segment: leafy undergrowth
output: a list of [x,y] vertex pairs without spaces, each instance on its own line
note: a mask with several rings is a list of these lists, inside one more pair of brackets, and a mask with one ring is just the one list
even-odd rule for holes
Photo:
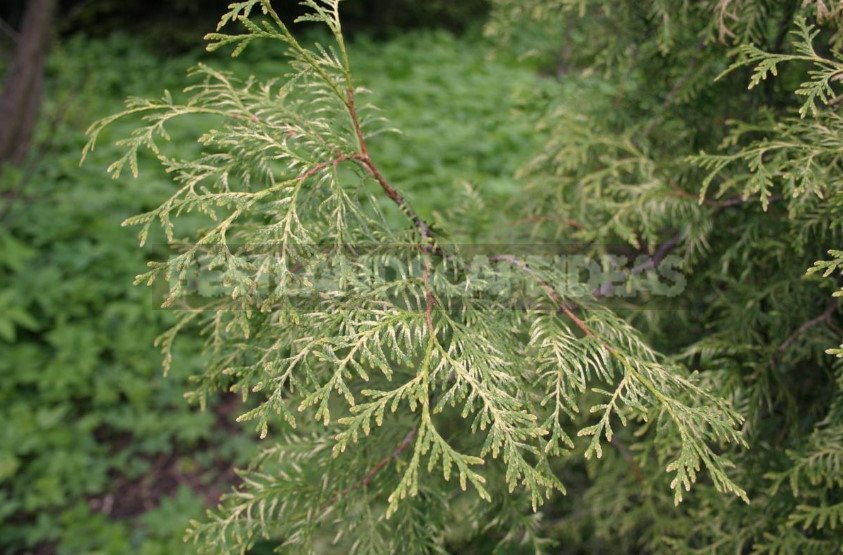
[[[204,413],[182,399],[188,377],[200,367],[199,343],[182,342],[170,375],[164,378],[153,340],[171,320],[171,314],[158,308],[157,292],[131,286],[133,277],[144,269],[146,259],[163,256],[164,248],[152,238],[144,251],[137,249],[134,231],[119,226],[124,218],[157,206],[171,188],[165,174],[146,169],[138,182],[110,180],[103,168],[115,155],[108,136],[103,137],[91,163],[78,167],[84,129],[93,120],[117,109],[126,95],[157,95],[169,85],[174,90],[188,67],[204,55],[198,53],[166,62],[149,55],[135,38],[116,37],[103,41],[74,39],[54,50],[49,73],[50,88],[43,126],[44,154],[37,152],[35,170],[5,170],[0,181],[0,405],[0,551],[14,553],[127,553],[160,554],[189,552],[182,542],[183,527],[235,481],[232,467],[247,460],[257,440],[232,422],[241,409],[236,398],[217,399]],[[550,83],[540,81],[529,68],[490,60],[481,39],[430,32],[405,35],[385,44],[358,39],[352,50],[358,74],[393,125],[406,133],[381,136],[372,147],[384,171],[410,195],[422,212],[431,214],[447,209],[463,181],[472,183],[489,198],[504,198],[515,189],[512,174],[542,140],[534,133],[525,106],[540,106]],[[278,62],[268,50],[249,53],[247,67],[261,77],[280,73]],[[197,130],[180,123],[171,127],[174,153],[194,149]],[[231,63],[217,56],[213,64],[224,67]]]

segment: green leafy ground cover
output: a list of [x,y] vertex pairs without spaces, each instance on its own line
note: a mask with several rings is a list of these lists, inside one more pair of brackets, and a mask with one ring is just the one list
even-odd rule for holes
[[[42,134],[47,146],[34,171],[4,171],[0,186],[0,423],[0,553],[186,553],[181,540],[186,523],[233,483],[231,468],[247,459],[256,442],[251,430],[234,425],[238,399],[220,398],[202,413],[181,398],[187,378],[201,366],[198,343],[182,342],[170,376],[162,377],[160,357],[152,342],[172,317],[158,307],[157,292],[131,286],[133,277],[144,269],[145,260],[164,253],[153,237],[144,251],[137,249],[134,230],[119,226],[124,218],[159,205],[170,187],[165,175],[146,169],[138,182],[110,180],[103,168],[116,157],[109,136],[103,137],[91,163],[78,167],[85,129],[91,121],[117,110],[127,95],[157,96],[164,87],[177,91],[185,70],[205,55],[197,53],[170,60],[159,59],[144,50],[139,39],[115,37],[105,40],[72,39],[54,49],[49,70],[49,92]],[[531,67],[490,58],[486,44],[474,34],[458,39],[441,32],[410,33],[383,44],[358,37],[351,49],[359,77],[373,92],[373,100],[403,135],[383,135],[371,145],[383,169],[405,189],[421,212],[432,217],[448,208],[463,183],[471,183],[488,198],[505,197],[517,187],[512,175],[542,141],[525,107],[539,111],[554,84],[537,77]],[[271,50],[249,52],[235,70],[269,76],[284,72]],[[194,149],[195,128],[174,126],[173,149]],[[217,66],[230,63],[215,55]]]

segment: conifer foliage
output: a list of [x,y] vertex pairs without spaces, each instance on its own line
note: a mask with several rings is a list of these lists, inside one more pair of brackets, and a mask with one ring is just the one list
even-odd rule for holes
[[[623,311],[650,341],[658,342],[661,352],[704,370],[705,381],[714,393],[730,399],[744,420],[741,433],[749,448],[733,451],[734,478],[746,490],[751,504],[736,504],[700,484],[691,501],[670,512],[657,490],[643,494],[631,476],[621,488],[614,472],[604,469],[586,488],[599,539],[623,538],[629,549],[691,552],[836,553],[843,549],[841,530],[841,418],[840,314],[841,189],[839,92],[842,3],[828,0],[775,2],[752,0],[611,2],[523,1],[498,0],[489,32],[517,44],[518,32],[526,22],[548,30],[568,29],[568,47],[556,47],[558,65],[572,77],[579,72],[599,74],[605,93],[591,97],[575,109],[561,101],[540,124],[553,132],[546,149],[523,171],[534,192],[524,206],[533,213],[537,236],[581,241],[595,250],[629,248],[658,252],[665,248],[683,257],[688,287],[670,302],[669,311]],[[563,537],[583,534],[582,526],[565,521]]]
[[[263,536],[287,551],[431,552],[496,543],[503,552],[543,551],[560,540],[652,551],[703,548],[792,552],[840,550],[843,435],[842,367],[834,362],[837,302],[843,198],[838,182],[840,129],[835,84],[843,68],[835,49],[839,10],[825,1],[799,7],[752,0],[733,2],[498,0],[489,32],[513,37],[525,17],[586,37],[564,64],[604,72],[607,85],[575,107],[561,101],[540,124],[553,138],[522,175],[529,188],[515,203],[530,226],[508,225],[510,245],[531,241],[562,246],[538,255],[504,247],[479,254],[464,246],[487,228],[491,210],[470,187],[449,218],[430,219],[381,169],[368,144],[389,127],[355,80],[341,26],[340,0],[307,0],[304,20],[326,26],[332,42],[307,46],[294,36],[267,0],[234,2],[209,38],[211,50],[229,47],[236,56],[257,39],[278,42],[290,68],[282,79],[261,83],[197,65],[183,94],[127,101],[126,111],[93,124],[87,153],[105,127],[127,118],[140,123],[120,144],[126,153],[109,168],[115,178],[127,169],[137,177],[140,154],[149,150],[173,177],[174,194],[156,209],[126,221],[139,227],[142,243],[160,226],[174,255],[153,263],[137,282],[166,284],[165,306],[182,314],[178,324],[158,339],[168,366],[179,333],[202,333],[207,339],[207,364],[188,397],[202,404],[217,390],[236,391],[248,402],[240,420],[253,422],[268,445],[220,506],[188,531],[188,539],[210,552],[246,552]],[[578,284],[562,255],[653,254],[628,272],[621,285],[645,284],[674,251],[688,285],[663,311],[607,303],[610,290]],[[167,126],[184,117],[202,128],[195,157],[176,159],[167,155]]]

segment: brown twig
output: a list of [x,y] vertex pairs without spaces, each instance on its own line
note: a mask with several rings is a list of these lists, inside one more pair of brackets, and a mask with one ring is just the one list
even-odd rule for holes
[[[642,273],[650,269],[654,269],[658,267],[670,251],[674,249],[679,243],[684,235],[684,232],[680,231],[658,247],[655,253],[647,260],[633,267],[629,273],[630,276]],[[592,292],[595,298],[605,297],[611,293],[614,286],[612,283],[604,283]]]
[[359,483],[359,487],[367,487],[372,480],[382,468],[386,466],[390,461],[398,458],[413,442],[418,432],[418,429],[415,425],[407,434],[400,443],[389,456],[385,457],[376,463]]
[[367,487],[381,470],[392,460],[397,460],[403,452],[411,446],[418,432],[418,427],[414,425],[394,450],[388,455],[380,460],[367,472],[365,476],[356,482],[337,493],[330,499],[320,506],[320,511],[332,505],[338,500],[354,490]]
[[432,239],[430,227],[415,211],[402,194],[390,184],[372,160],[362,129],[356,108],[354,92],[348,88],[346,106],[349,113],[358,142],[360,155],[356,158],[378,183],[387,195],[405,214],[410,219],[424,241]]
[[643,485],[645,482],[645,477],[641,468],[638,464],[633,455],[625,445],[617,440],[617,437],[614,437],[608,442],[617,449],[629,469],[638,483]]
[[774,368],[778,363],[782,354],[800,337],[816,326],[825,323],[831,324],[831,317],[837,308],[837,302],[832,302],[823,313],[816,317],[803,323],[783,342],[778,346],[770,357],[766,365],[758,368],[748,377],[748,381],[754,381],[760,377],[765,368]]
[[[707,204],[718,209],[718,210],[750,203],[755,202],[756,199],[752,198],[747,198],[739,197],[718,201],[714,200],[705,202]],[[780,195],[772,195],[768,200],[769,203],[778,202],[784,198]]]
[[431,270],[430,255],[438,250],[434,245],[432,232],[428,223],[419,216],[406,199],[384,176],[372,159],[369,152],[356,107],[354,90],[349,87],[346,91],[346,105],[358,143],[359,151],[357,155],[348,158],[358,161],[378,183],[386,194],[401,210],[412,223],[422,239],[421,250],[424,264],[422,276],[425,298],[425,322],[430,333],[435,335],[435,328],[432,318],[432,314],[435,301],[431,285]]
[[[430,255],[439,250],[435,248],[430,226],[423,220],[399,191],[391,185],[371,158],[356,108],[354,89],[350,87],[346,91],[345,105],[351,120],[358,144],[358,152],[352,155],[341,155],[330,161],[318,164],[297,176],[300,181],[316,174],[332,164],[336,165],[344,161],[351,160],[358,162],[380,186],[387,196],[395,203],[414,225],[422,240],[421,250],[424,262],[422,277],[425,295],[425,322],[430,334],[436,334],[432,318],[432,313],[435,301],[430,282],[431,278],[431,270]],[[418,433],[418,427],[414,426],[390,454],[379,461],[358,481],[334,495],[331,499],[321,505],[319,510],[323,510],[354,489],[367,487],[375,477],[390,461],[398,458],[414,441]]]
[[339,155],[331,161],[319,163],[307,170],[302,172],[296,177],[296,181],[300,182],[311,177],[312,177],[331,165],[336,166],[344,161],[353,160],[357,160],[361,157],[358,155]]
[[564,303],[555,290],[524,261],[512,255],[505,254],[493,256],[489,260],[494,262],[498,261],[507,262],[529,274],[535,278],[539,285],[545,292],[548,296],[558,307],[586,336],[591,337],[595,336],[594,332]]
[[832,301],[822,314],[802,324],[775,350],[768,363],[770,367],[775,366],[781,354],[793,345],[797,339],[813,328],[823,323],[830,323],[832,316],[837,308],[837,303]]

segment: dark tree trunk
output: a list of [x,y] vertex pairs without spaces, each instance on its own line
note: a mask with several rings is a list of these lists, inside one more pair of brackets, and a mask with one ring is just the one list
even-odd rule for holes
[[29,0],[24,15],[22,25],[0,97],[0,167],[5,163],[19,164],[23,162],[29,149],[38,115],[43,90],[44,68],[52,21],[56,7],[56,0]]

